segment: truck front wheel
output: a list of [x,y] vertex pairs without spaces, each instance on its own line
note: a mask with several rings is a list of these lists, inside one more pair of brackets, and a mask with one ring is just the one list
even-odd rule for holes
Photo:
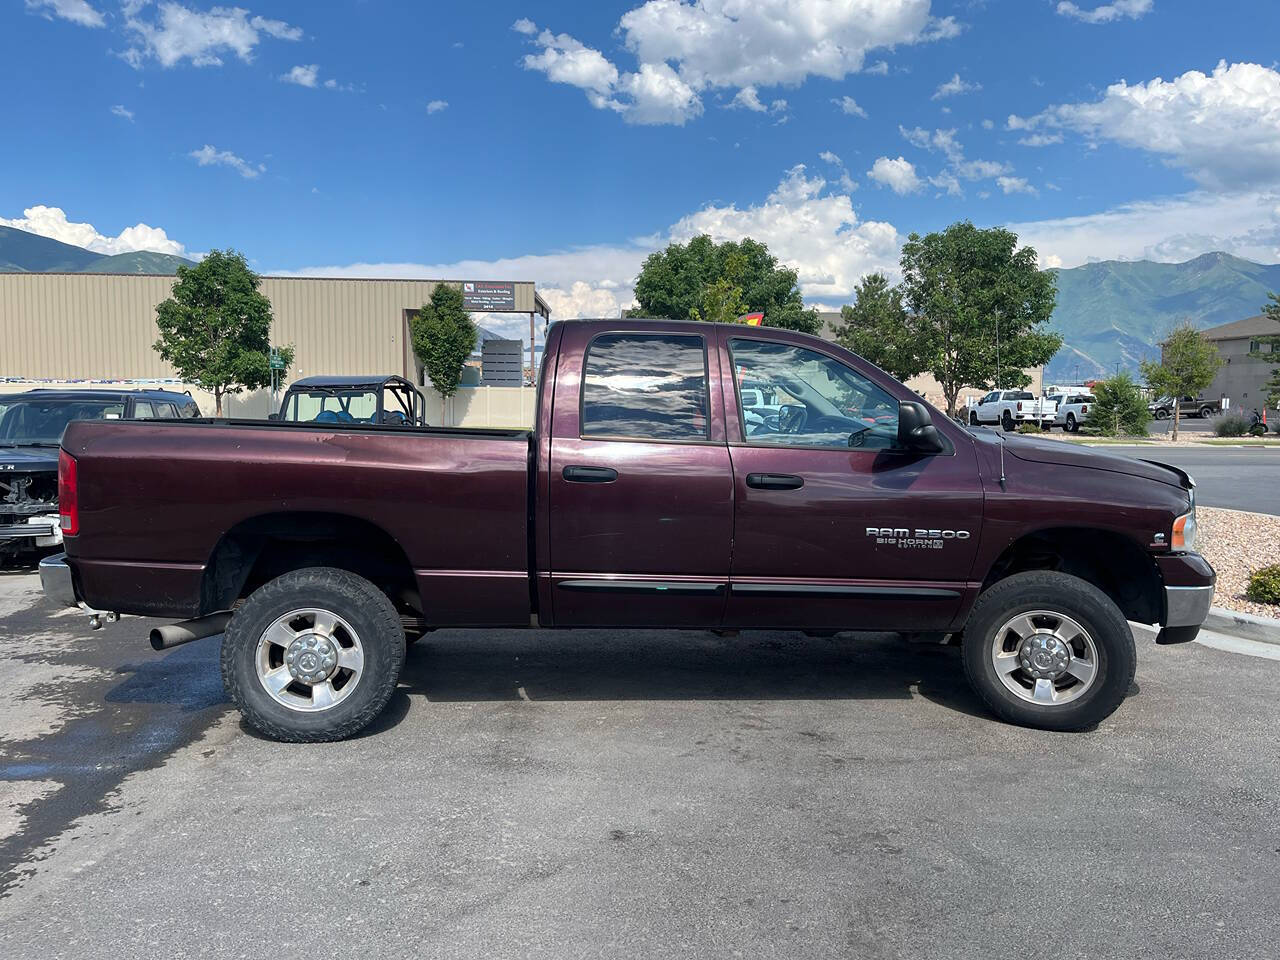
[[342,740],[355,734],[381,713],[394,691],[405,657],[405,636],[398,613],[388,597],[368,580],[343,570],[317,567],[291,571],[256,590],[231,618],[222,641],[221,664],[224,687],[247,722],[271,739],[290,742],[317,742]]
[[966,674],[973,689],[994,713],[1009,722],[1050,730],[1073,731],[1091,728],[1114,712],[1127,694],[1136,671],[1136,652],[1132,633],[1122,613],[1105,593],[1085,580],[1052,571],[1029,571],[998,582],[981,594],[965,627],[962,651]]

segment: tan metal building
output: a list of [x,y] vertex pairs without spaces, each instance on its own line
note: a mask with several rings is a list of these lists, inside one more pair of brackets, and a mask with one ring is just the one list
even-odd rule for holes
[[[151,347],[158,337],[154,308],[171,294],[174,276],[64,273],[0,273],[0,376],[33,379],[132,379],[173,377],[174,372]],[[272,341],[279,345],[293,344],[296,354],[287,378],[326,374],[399,374],[420,382],[409,336],[409,317],[427,301],[438,283],[477,283],[469,281],[265,277],[259,290],[273,303]],[[490,284],[510,292],[499,312],[549,318],[549,309],[530,281]]]

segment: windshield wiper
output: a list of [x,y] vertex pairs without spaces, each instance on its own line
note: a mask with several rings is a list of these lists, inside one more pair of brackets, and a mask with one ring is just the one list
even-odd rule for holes
[[6,446],[19,447],[51,447],[56,448],[60,446],[59,442],[43,441],[13,441],[2,444]]

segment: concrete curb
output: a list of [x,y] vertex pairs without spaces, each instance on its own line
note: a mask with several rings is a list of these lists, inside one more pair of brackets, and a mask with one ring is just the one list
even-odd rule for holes
[[1280,619],[1267,618],[1229,610],[1214,606],[1210,611],[1203,625],[1203,629],[1226,635],[1258,642],[1280,645]]

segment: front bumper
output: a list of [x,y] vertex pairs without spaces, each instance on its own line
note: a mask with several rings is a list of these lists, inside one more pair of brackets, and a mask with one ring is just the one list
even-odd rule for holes
[[1206,618],[1212,605],[1214,585],[1206,586],[1165,586],[1165,599],[1166,617],[1163,625],[1169,627],[1200,626]]
[[67,607],[81,607],[81,602],[76,593],[72,570],[66,562],[66,554],[58,554],[42,559],[39,564],[39,571],[42,589],[45,595],[60,606]]

